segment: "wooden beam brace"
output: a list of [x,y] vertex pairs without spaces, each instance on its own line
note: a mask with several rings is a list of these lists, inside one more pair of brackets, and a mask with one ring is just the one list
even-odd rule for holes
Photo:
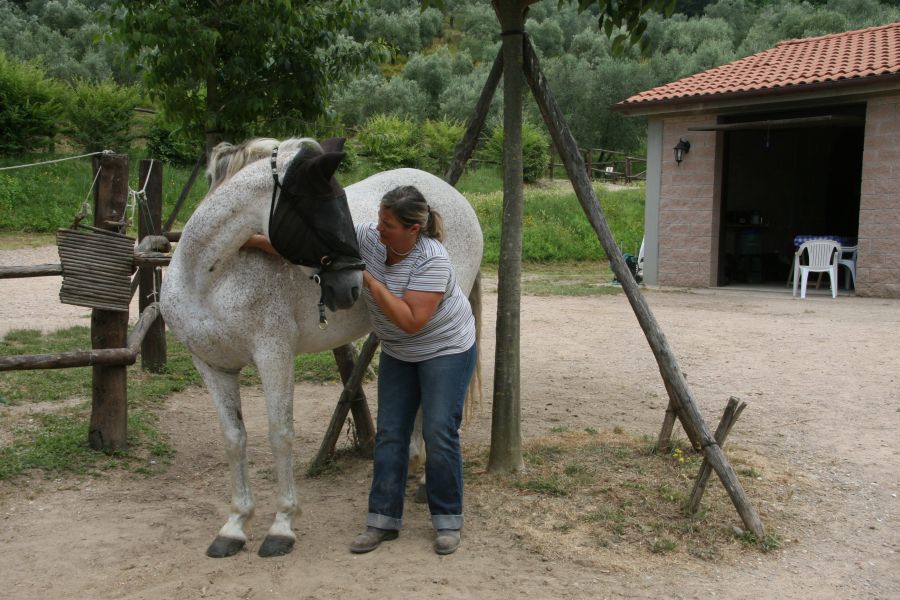
[[[318,453],[310,464],[308,471],[314,473],[319,472],[333,454],[338,439],[351,406],[359,401],[365,403],[365,396],[359,393],[362,380],[379,344],[378,338],[373,332],[366,340],[354,365],[350,376],[347,380],[327,429]],[[374,432],[369,442],[374,443]],[[369,427],[373,429],[371,423],[371,417],[369,417],[370,422]]]
[[562,159],[577,196],[607,255],[613,272],[620,282],[640,324],[657,361],[662,377],[674,390],[673,401],[677,400],[675,409],[683,424],[689,421],[698,434],[702,449],[721,480],[746,526],[761,540],[764,536],[763,525],[726,458],[708,428],[694,401],[692,394],[663,333],[633,278],[613,237],[591,184],[586,175],[585,166],[576,142],[554,97],[530,41],[526,36],[524,41],[523,64],[526,78]]
[[[740,402],[736,397],[730,397],[715,433],[715,437],[719,447],[724,447],[725,442],[733,426],[746,406],[746,402]],[[699,471],[687,505],[687,508],[690,513],[696,513],[698,509],[708,481],[711,471],[708,459],[704,458]]]

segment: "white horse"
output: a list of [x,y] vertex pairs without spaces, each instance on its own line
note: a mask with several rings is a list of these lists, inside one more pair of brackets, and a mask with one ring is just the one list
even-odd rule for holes
[[[219,148],[213,153],[207,173],[211,180],[210,191],[186,224],[162,285],[161,312],[174,335],[188,347],[218,411],[232,482],[231,514],[206,552],[212,558],[236,554],[246,543],[245,525],[255,510],[247,471],[246,434],[241,413],[239,371],[249,363],[257,367],[266,399],[269,433],[277,480],[277,512],[258,553],[263,557],[290,553],[296,539],[292,526],[298,507],[293,470],[293,355],[328,350],[360,338],[372,329],[364,303],[354,303],[361,287],[360,271],[321,272],[321,290],[310,277],[314,270],[259,251],[241,249],[245,241],[254,233],[268,233],[269,211],[274,186],[269,160],[256,160],[243,168],[222,168],[222,160],[242,162],[258,157],[247,147],[262,147],[267,155],[275,140]],[[342,217],[348,206],[354,223],[377,221],[378,204],[384,193],[400,185],[415,185],[444,218],[446,246],[462,289],[467,292],[477,311],[480,306],[480,285],[476,286],[484,243],[477,217],[467,200],[445,181],[425,172],[406,168],[380,173],[347,188],[345,197],[327,192],[340,190],[332,176],[339,163],[341,142],[330,140],[319,145],[312,140],[290,140],[281,145],[276,170],[284,182],[283,191],[304,197],[317,207],[309,233],[320,240],[356,238],[350,222]],[[319,297],[332,309],[326,328],[319,328]]]

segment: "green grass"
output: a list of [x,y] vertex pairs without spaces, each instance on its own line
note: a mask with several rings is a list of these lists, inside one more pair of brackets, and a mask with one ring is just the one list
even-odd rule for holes
[[[138,364],[128,368],[129,448],[124,452],[108,455],[91,451],[87,443],[87,432],[90,412],[91,368],[76,368],[7,372],[0,380],[0,432],[10,442],[0,448],[0,479],[7,479],[31,470],[40,470],[47,474],[66,472],[79,474],[98,473],[111,468],[123,467],[142,474],[151,474],[164,465],[173,452],[168,439],[158,426],[158,410],[165,398],[192,385],[201,385],[201,380],[185,347],[170,336],[167,341],[167,364],[162,374],[145,373]],[[73,327],[47,334],[29,330],[12,331],[0,340],[0,356],[54,353],[90,349],[90,330],[86,327]],[[295,360],[295,379],[308,381],[333,381],[340,377],[330,351],[318,354],[298,356]],[[242,379],[249,384],[259,382],[254,369],[247,368]],[[34,404],[33,410],[26,412],[13,409]]]
[[[52,232],[61,227],[68,227],[86,199],[92,205],[91,187],[93,180],[91,157],[0,172],[0,232]],[[163,219],[168,218],[192,169],[163,165]],[[176,221],[182,225],[205,194],[207,187],[201,171]],[[64,158],[62,154],[29,154],[0,159],[0,167],[26,164]],[[135,150],[129,156],[129,185],[133,188],[138,188],[138,172],[140,159],[146,158],[144,150]]]
[[[523,218],[522,260],[526,262],[549,263],[565,261],[595,261],[606,258],[596,234],[586,217],[573,191],[565,188],[549,189],[530,185],[526,190]],[[644,189],[637,188],[620,191],[610,191],[598,184],[595,189],[614,238],[623,252],[637,253],[643,236]],[[485,243],[483,263],[496,264],[499,260],[499,253],[502,217],[503,194],[499,191],[483,193],[472,193],[467,196],[475,209],[482,227]]]
[[[24,238],[18,238],[23,232],[51,234],[58,228],[69,226],[85,200],[92,202],[91,187],[92,182],[91,159],[87,158],[0,173],[0,242],[29,244]],[[597,236],[584,214],[571,187],[561,180],[526,186],[523,225],[523,261],[529,263],[549,263],[605,260]],[[501,172],[495,167],[485,167],[476,171],[468,170],[456,186],[473,204],[482,226],[485,241],[484,264],[498,263],[503,197]],[[601,184],[595,184],[595,191],[613,235],[623,252],[637,253],[643,234],[644,190],[641,186],[619,191],[611,191]],[[163,164],[163,219],[169,217],[191,170]],[[179,230],[207,191],[206,182],[200,173],[172,229]],[[352,169],[337,178],[346,186],[379,171],[375,166],[359,160]],[[32,154],[0,160],[0,167],[61,158],[55,154]],[[145,150],[137,150],[129,155],[130,187],[137,188],[139,162]],[[40,238],[46,243],[53,243],[52,237]],[[131,234],[137,225],[132,224]]]

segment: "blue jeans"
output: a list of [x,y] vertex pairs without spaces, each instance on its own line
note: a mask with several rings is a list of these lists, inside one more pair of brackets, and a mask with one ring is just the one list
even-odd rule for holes
[[377,430],[374,454],[374,472],[368,507],[367,525],[385,529],[397,530],[401,529],[406,483],[408,475],[409,443],[417,411],[421,403],[423,415],[423,433],[426,449],[426,490],[434,529],[462,529],[463,477],[459,432],[466,392],[475,366],[476,349],[474,344],[469,350],[457,354],[442,356],[419,362],[405,362],[382,352],[379,365]]

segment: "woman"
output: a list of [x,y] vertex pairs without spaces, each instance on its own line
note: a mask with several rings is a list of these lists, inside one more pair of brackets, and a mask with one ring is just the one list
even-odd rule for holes
[[423,435],[426,446],[426,489],[433,525],[437,532],[433,548],[439,554],[450,554],[459,547],[462,524],[463,474],[458,432],[465,396],[476,362],[474,318],[467,298],[459,287],[442,239],[442,219],[414,186],[403,186],[390,191],[381,200],[378,223],[356,225],[360,251],[367,268],[363,275],[364,294],[382,350],[379,367],[377,428],[373,480],[369,498],[366,530],[351,543],[351,552],[362,553],[376,549],[381,542],[397,538],[401,526],[408,467],[409,441],[417,411],[421,405],[423,416]]
[[[469,301],[459,286],[442,239],[442,219],[414,186],[402,186],[389,191],[381,200],[377,223],[358,224],[356,228],[361,255],[367,266],[363,274],[364,295],[381,348],[378,383],[378,409],[373,481],[369,497],[366,528],[349,547],[354,554],[372,551],[384,541],[397,539],[401,527],[408,468],[409,442],[417,412],[422,407],[424,440],[426,445],[426,491],[435,533],[434,550],[439,554],[451,554],[459,547],[462,524],[463,474],[458,432],[466,393],[476,363],[475,322]],[[264,236],[254,235],[244,246],[278,254]]]

